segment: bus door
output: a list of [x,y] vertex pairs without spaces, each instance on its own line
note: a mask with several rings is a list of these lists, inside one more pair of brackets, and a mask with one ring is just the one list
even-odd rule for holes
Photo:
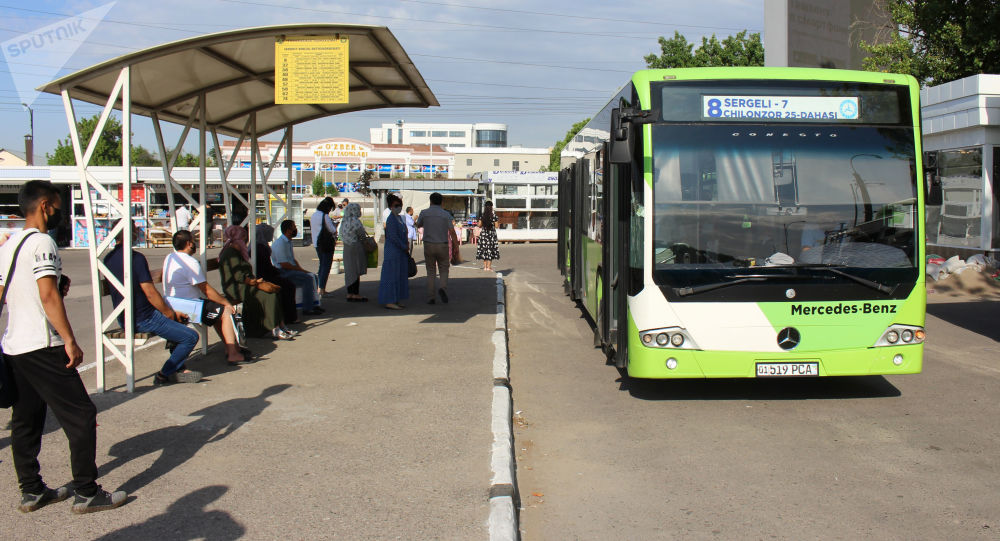
[[629,247],[631,181],[629,164],[614,164],[606,159],[604,179],[604,209],[605,215],[602,234],[605,241],[602,248],[603,270],[602,282],[603,286],[603,296],[601,320],[601,331],[606,351],[619,367],[624,367],[628,334],[627,310],[628,282],[630,275],[628,254]]
[[589,209],[589,202],[586,191],[587,167],[587,160],[577,160],[571,169],[572,201],[572,225],[570,229],[570,267],[571,275],[570,284],[571,288],[570,297],[574,300],[583,300],[584,276],[586,266],[583,252],[584,248],[583,238],[587,235],[589,212],[584,212],[583,209]]
[[557,221],[557,266],[563,279],[564,287],[566,283],[568,266],[567,261],[569,254],[569,237],[566,230],[570,227],[570,216],[572,212],[572,208],[570,202],[571,187],[569,181],[570,176],[569,169],[561,169],[558,176],[557,200],[558,204]]

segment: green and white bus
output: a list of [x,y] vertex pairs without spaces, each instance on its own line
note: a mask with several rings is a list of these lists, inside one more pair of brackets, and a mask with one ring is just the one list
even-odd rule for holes
[[558,263],[569,295],[580,303],[595,327],[595,344],[633,378],[829,376],[918,373],[922,366],[926,296],[924,274],[924,185],[920,161],[919,86],[911,76],[838,70],[791,68],[697,68],[638,71],[563,151],[559,191]]

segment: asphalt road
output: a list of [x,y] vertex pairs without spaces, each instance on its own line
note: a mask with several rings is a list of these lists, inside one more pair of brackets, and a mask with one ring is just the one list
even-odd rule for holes
[[772,381],[717,380],[660,382],[629,379],[607,364],[600,351],[592,348],[592,332],[580,309],[563,294],[552,245],[503,246],[500,270],[507,269],[510,363],[515,415],[515,446],[521,504],[520,525],[524,540],[581,539],[1000,539],[1000,358],[998,351],[1000,304],[967,298],[956,303],[929,305],[924,373],[910,376]]

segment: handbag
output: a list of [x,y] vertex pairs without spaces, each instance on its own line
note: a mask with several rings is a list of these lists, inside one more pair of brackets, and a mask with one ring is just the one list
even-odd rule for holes
[[[377,252],[378,246],[375,240],[372,236],[366,235],[363,241],[364,250],[367,253]],[[376,260],[377,263],[377,257]]]
[[[324,222],[321,226],[317,241],[316,246],[321,252],[330,253],[334,252],[336,248],[336,237],[326,227]],[[325,216],[324,221],[325,223]]]
[[417,273],[417,266],[413,257],[408,255],[408,277],[410,278],[414,277]]
[[[0,408],[10,408],[17,401],[18,395],[17,389],[13,373],[9,363],[6,360],[6,356],[2,351],[2,347],[0,347]],[[10,287],[17,260],[20,250],[27,238],[36,232],[31,232],[24,236],[16,248],[13,255],[11,264],[6,275],[7,279],[4,288],[3,292],[0,296],[0,314],[5,304],[7,293]]]

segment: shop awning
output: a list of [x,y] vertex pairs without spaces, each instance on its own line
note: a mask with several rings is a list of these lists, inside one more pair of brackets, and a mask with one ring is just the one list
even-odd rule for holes
[[[249,114],[256,112],[258,136],[302,122],[348,112],[391,107],[427,107],[440,105],[402,46],[388,28],[379,26],[334,24],[300,24],[252,28],[206,35],[162,45],[125,55],[71,74],[42,86],[40,91],[56,94],[67,88],[71,98],[104,106],[113,91],[120,71],[124,66],[131,66],[132,113],[149,116],[156,112],[162,120],[185,124],[199,95],[206,94],[208,126],[222,134],[239,137]],[[283,37],[349,37],[349,104],[275,105],[274,98],[275,41]]]

